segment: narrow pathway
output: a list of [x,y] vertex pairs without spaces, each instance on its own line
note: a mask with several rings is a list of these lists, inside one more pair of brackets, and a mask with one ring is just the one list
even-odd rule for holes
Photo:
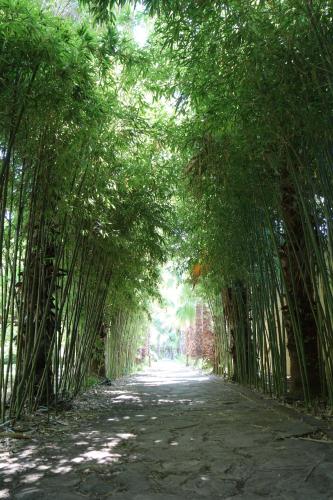
[[43,432],[32,434],[31,439],[17,443],[15,449],[2,454],[0,461],[0,498],[69,500],[89,498],[127,500],[217,499],[221,498],[244,499],[333,499],[333,444],[328,440],[319,440],[324,437],[314,426],[266,399],[256,396],[234,384],[224,383],[221,379],[204,375],[175,363],[165,362],[131,378],[124,379],[111,386],[91,390],[79,399],[74,409],[52,419]]

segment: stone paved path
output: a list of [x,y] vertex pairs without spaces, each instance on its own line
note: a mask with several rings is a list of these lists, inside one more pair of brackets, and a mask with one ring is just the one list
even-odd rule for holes
[[124,500],[221,499],[295,499],[306,500],[333,499],[333,443],[316,440],[318,433],[314,426],[266,399],[261,398],[233,384],[224,383],[221,379],[204,375],[170,362],[164,362],[156,367],[133,377],[122,380],[111,387],[101,387],[86,394],[78,400],[75,411],[56,417],[45,431],[20,444],[11,452],[4,453],[0,459],[0,498],[77,500],[87,498]]

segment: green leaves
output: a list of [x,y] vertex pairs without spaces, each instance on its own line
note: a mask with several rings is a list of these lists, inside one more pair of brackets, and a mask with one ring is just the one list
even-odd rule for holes
[[[127,4],[131,4],[135,6],[142,3],[135,0],[81,0],[81,5],[88,5],[91,11],[99,22],[115,22],[116,17],[115,14],[115,10],[120,7],[123,7]],[[158,15],[164,12],[173,15],[182,11],[181,7],[184,2],[180,2],[180,0],[144,0],[143,4],[147,12],[151,15]],[[191,2],[186,2],[187,4],[191,4]]]
[[[164,121],[156,106],[147,103],[145,83],[136,81],[137,66],[144,58],[133,44],[121,38],[114,29],[91,28],[44,10],[34,0],[0,0],[0,95],[1,101],[0,120],[1,175],[0,206],[0,243],[5,250],[0,280],[3,292],[0,299],[4,317],[13,319],[3,327],[0,343],[2,351],[9,335],[11,352],[15,354],[14,333],[14,315],[19,352],[12,411],[18,415],[26,404],[33,405],[39,400],[27,400],[38,377],[39,393],[43,393],[43,369],[49,378],[57,378],[56,389],[73,394],[79,390],[89,363],[96,332],[106,311],[127,310],[144,323],[147,317],[137,311],[146,309],[150,297],[156,295],[160,264],[164,262],[167,254],[166,241],[171,231],[170,175],[165,157],[165,142]],[[8,379],[4,373],[4,365],[0,363],[0,389],[4,412]],[[18,282],[24,291],[22,298],[17,299],[13,293]],[[130,332],[130,336],[136,336],[137,325]]]

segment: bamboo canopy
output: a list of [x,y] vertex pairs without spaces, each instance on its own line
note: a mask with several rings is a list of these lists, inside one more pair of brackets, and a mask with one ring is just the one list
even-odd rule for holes
[[[333,51],[332,2],[281,0],[270,2],[145,0],[139,13],[133,2],[97,0],[72,1],[65,10],[61,0],[0,0],[0,403],[1,419],[15,419],[42,406],[51,407],[72,398],[96,376],[119,377],[134,370],[137,350],[148,342],[151,302],[158,297],[161,268],[169,259],[175,262],[180,280],[191,284],[196,303],[209,307],[213,327],[212,368],[225,377],[284,399],[304,401],[310,408],[319,403],[333,407],[333,146]],[[142,46],[135,41],[134,26],[144,17],[150,37]]]

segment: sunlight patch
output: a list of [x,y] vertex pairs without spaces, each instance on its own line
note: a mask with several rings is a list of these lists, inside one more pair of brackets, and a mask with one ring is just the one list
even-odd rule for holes
[[23,477],[21,481],[23,483],[29,484],[34,482],[37,481],[43,477],[43,474],[39,474],[35,473],[33,474],[29,474]]
[[117,433],[119,434],[115,434],[120,438],[126,440],[130,439],[131,438],[135,438],[136,436],[135,434],[129,433]]
[[72,469],[72,467],[70,466],[59,466],[61,467],[57,467],[51,472],[54,472],[56,474],[65,474],[71,471]]
[[104,450],[94,450],[87,452],[82,455],[83,458],[90,460],[95,460],[99,461],[102,460],[108,462],[113,462],[118,460],[121,456],[120,454],[110,454],[108,450],[106,449]]

